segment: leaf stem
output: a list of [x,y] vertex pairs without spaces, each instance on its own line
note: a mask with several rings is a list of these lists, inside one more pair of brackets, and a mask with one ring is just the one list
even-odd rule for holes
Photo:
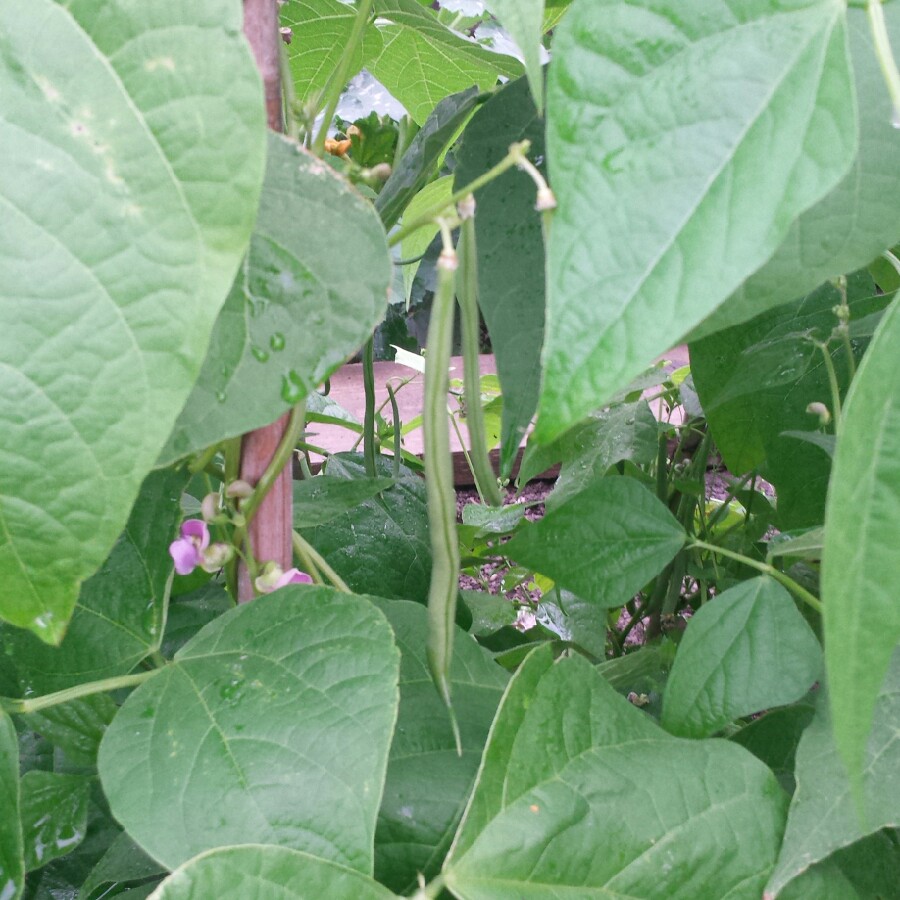
[[333,569],[312,545],[295,530],[292,534],[292,542],[294,550],[302,560],[311,562],[315,568],[322,572],[340,592],[353,593],[346,583]]
[[152,670],[129,674],[77,685],[60,691],[36,697],[20,699],[0,697],[0,707],[11,714],[29,714],[77,699],[99,693],[137,686],[157,674],[161,669]]
[[832,400],[832,409],[834,432],[836,436],[839,434],[841,422],[841,411],[842,409],[840,391],[835,369],[827,344],[817,341],[813,341],[822,354],[828,378]]
[[372,10],[373,0],[360,0],[350,35],[344,47],[339,61],[326,90],[326,100],[323,120],[319,130],[314,139],[311,149],[318,156],[322,156],[327,134],[339,102],[340,96],[345,86],[353,57],[359,44]]
[[365,402],[363,433],[363,444],[365,469],[368,477],[372,478],[376,477],[375,420],[376,413],[375,406],[374,335],[365,344],[363,359],[363,375]]
[[741,554],[694,538],[688,546],[693,549],[700,549],[735,560],[770,576],[778,581],[798,598],[820,614],[823,612],[822,602],[789,576],[772,566]]
[[418,229],[432,223],[444,213],[466,197],[493,180],[511,168],[518,165],[530,147],[530,141],[524,140],[511,146],[506,156],[495,166],[453,194],[444,201],[437,204],[397,230],[388,239],[389,246],[393,247]]

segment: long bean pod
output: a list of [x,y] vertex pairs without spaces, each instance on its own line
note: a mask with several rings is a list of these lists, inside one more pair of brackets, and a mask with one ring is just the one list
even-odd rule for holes
[[457,273],[457,296],[461,313],[461,325],[464,366],[464,393],[471,463],[478,492],[484,502],[491,506],[502,506],[502,500],[496,475],[492,468],[487,447],[485,423],[481,400],[479,352],[479,318],[477,296],[477,260],[474,212],[474,197],[471,201],[472,209],[462,216],[462,202],[460,208],[462,218],[459,242],[459,267]]
[[450,449],[447,400],[454,313],[454,271],[456,267],[455,253],[445,236],[445,248],[438,261],[438,285],[428,330],[423,413],[425,476],[430,540],[432,552],[432,568],[428,601],[428,621],[427,658],[432,678],[450,714],[457,750],[461,753],[460,735],[452,708],[449,676],[453,646],[453,634],[460,562],[456,528],[456,503]]

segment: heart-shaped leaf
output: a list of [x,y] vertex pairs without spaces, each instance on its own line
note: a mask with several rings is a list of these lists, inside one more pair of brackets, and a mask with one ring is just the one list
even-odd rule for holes
[[532,652],[511,681],[494,724],[473,796],[443,872],[447,885],[462,900],[520,900],[525,897],[658,897],[677,898],[759,896],[779,848],[787,800],[769,769],[743,749],[722,741],[685,741],[668,735],[607,684],[582,656],[554,661],[550,647]]
[[504,553],[521,564],[529,566],[585,600],[608,607],[615,607],[628,601],[647,581],[660,572],[682,546],[686,538],[685,532],[671,513],[647,488],[631,478],[612,476],[594,480],[583,490],[535,523],[520,531],[504,548]]
[[361,346],[384,315],[392,271],[384,231],[370,203],[327,166],[294,143],[272,133],[258,217],[248,253],[214,329],[210,349],[196,385],[160,458],[163,463],[273,421],[311,392]]
[[218,848],[195,857],[172,873],[152,895],[152,900],[193,900],[200,897],[222,900],[322,900],[326,898],[353,898],[357,900],[390,900],[396,896],[376,882],[354,870],[312,855],[283,847],[252,845]]
[[397,705],[398,656],[387,621],[366,599],[323,588],[292,586],[228,612],[205,627],[177,653],[175,660],[131,694],[108,730],[100,747],[99,770],[113,814],[151,856],[171,869],[204,850],[236,843],[261,842],[301,849],[364,873],[371,873],[373,836]]
[[54,643],[62,638],[82,582],[104,561],[123,527],[143,479],[155,462],[198,374],[215,320],[245,249],[255,215],[265,154],[264,111],[259,77],[241,30],[241,5],[223,0],[86,3],[34,2],[0,7],[0,91],[4,96],[0,141],[5,150],[0,183],[5,218],[0,240],[4,321],[0,403],[0,616]]
[[814,0],[786,5],[772,2],[710,5],[706,0],[680,0],[676,10],[652,0],[624,4],[614,0],[575,3],[556,34],[548,87],[548,148],[557,203],[548,256],[548,303],[543,382],[536,436],[540,444],[552,440],[610,397],[701,320],[774,253],[794,219],[832,189],[848,170],[857,150],[857,122],[842,0]]
[[706,737],[717,731],[733,719],[796,701],[806,694],[822,673],[822,653],[818,640],[785,588],[770,578],[764,576],[737,584],[702,606],[690,619],[669,677],[664,697],[662,725],[672,733],[687,737]]

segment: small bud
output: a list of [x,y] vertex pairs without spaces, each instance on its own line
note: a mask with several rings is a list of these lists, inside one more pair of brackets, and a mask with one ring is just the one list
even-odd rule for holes
[[463,221],[473,217],[476,210],[476,202],[473,194],[469,194],[457,204],[457,209],[459,217]]
[[378,163],[370,169],[372,176],[379,181],[383,182],[387,180],[392,173],[392,168],[390,164],[386,162]]
[[234,553],[234,549],[231,545],[217,542],[212,544],[203,551],[202,558],[201,567],[205,572],[213,573],[224,567],[233,557]]
[[642,707],[647,706],[650,702],[649,696],[645,693],[637,693],[633,691],[627,694],[627,700],[634,705],[638,707]]
[[820,426],[825,426],[829,424],[831,420],[831,415],[829,409],[821,402],[816,401],[810,403],[806,408],[806,412],[809,414],[818,416]]
[[516,619],[512,626],[521,632],[527,631],[536,626],[536,617],[533,611],[521,606],[518,611]]
[[236,498],[243,499],[250,496],[253,492],[253,487],[245,480],[239,479],[230,483],[226,488],[225,493],[226,497],[233,499]]
[[293,35],[292,29],[289,27],[281,27],[279,30],[281,38],[284,43],[288,45],[291,43]]
[[341,157],[345,156],[351,146],[351,142],[349,139],[339,140],[329,138],[325,140],[324,148],[329,154]]
[[437,263],[437,267],[446,271],[455,271],[458,267],[458,258],[454,249],[450,248],[444,248],[440,254]]
[[218,512],[219,498],[217,493],[211,492],[204,497],[201,503],[201,514],[203,519],[207,522],[211,522],[216,516]]
[[551,188],[547,187],[538,188],[535,206],[535,210],[541,212],[552,210],[557,207],[555,196]]

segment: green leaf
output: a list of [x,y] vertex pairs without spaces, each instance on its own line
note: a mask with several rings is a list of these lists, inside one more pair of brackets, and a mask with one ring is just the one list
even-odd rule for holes
[[598,479],[565,503],[519,533],[504,548],[505,555],[547,576],[585,600],[606,607],[616,607],[626,602],[650,579],[660,572],[684,544],[685,532],[669,511],[650,491],[633,479],[613,476]]
[[126,673],[159,647],[164,626],[169,583],[173,570],[168,548],[176,532],[176,525],[180,518],[180,496],[188,477],[185,471],[159,470],[146,477],[125,529],[102,568],[84,583],[66,637],[58,647],[48,646],[28,632],[10,628],[4,629],[4,639],[18,669],[20,685],[25,692],[48,693],[82,683]]
[[428,881],[438,873],[473,784],[487,736],[508,677],[486,652],[464,633],[456,634],[450,679],[462,742],[462,756],[458,755],[447,711],[431,680],[426,660],[427,612],[421,604],[400,601],[379,604],[392,626],[401,654],[399,716],[389,756],[386,784],[375,835],[376,879],[401,894],[414,889],[420,871]]
[[57,774],[52,772],[30,771],[21,777],[21,816],[25,869],[31,871],[73,851],[86,836],[90,780],[82,776]]
[[897,602],[896,586],[900,581],[900,555],[897,551],[897,535],[900,531],[900,353],[900,298],[896,298],[883,319],[855,377],[845,405],[826,507],[822,589],[826,667],[828,674],[836,743],[855,783],[862,777],[862,761],[876,697],[883,681],[892,653],[900,638],[900,606]]
[[406,107],[413,119],[422,125],[442,98],[476,85],[481,89],[493,88],[499,74],[511,79],[523,73],[521,65],[513,58],[495,53],[445,28],[431,10],[425,9],[414,0],[376,0],[375,7],[378,16],[390,22],[378,25],[383,41],[383,51],[367,65],[374,76]]
[[170,603],[161,650],[164,656],[171,657],[206,624],[234,607],[234,600],[230,597],[221,583],[211,581],[201,587],[175,599]]
[[607,633],[607,609],[602,605],[583,600],[571,592],[557,586],[542,595],[536,614],[538,623],[562,640],[577,646],[598,660],[605,660]]
[[835,186],[851,165],[858,144],[854,99],[842,0],[807,0],[785,6],[776,2],[710,5],[706,0],[683,0],[675,13],[653,0],[625,4],[605,0],[575,3],[556,34],[548,91],[548,145],[557,203],[548,256],[548,329],[544,352],[545,369],[536,435],[539,444],[551,441],[604,401],[708,314],[774,253],[794,219]]
[[248,254],[217,322],[199,380],[176,425],[160,461],[166,462],[273,421],[310,393],[361,346],[384,315],[392,271],[384,231],[369,202],[323,163],[290,141],[273,134],[269,137],[269,157],[258,217]]
[[638,465],[645,465],[655,461],[658,451],[659,426],[646,400],[640,399],[633,403],[619,404],[597,413],[553,443],[562,462],[561,470],[552,493],[547,497],[546,510],[551,511],[579,493],[593,481],[601,477],[615,464],[624,460],[630,460]]
[[[900,288],[900,274],[892,263],[882,256],[880,256],[870,263],[868,269],[881,290],[887,294],[895,292]],[[900,245],[892,247],[890,252],[896,257],[900,252]]]
[[[532,180],[518,170],[510,170],[476,191],[477,210],[475,218],[478,259],[478,302],[489,332],[503,392],[501,471],[505,477],[511,471],[521,442],[537,406],[540,378],[540,353],[543,340],[545,291],[544,246],[540,216],[534,211],[535,189]],[[525,79],[519,79],[500,89],[474,116],[464,131],[457,156],[458,164],[454,177],[457,191],[496,165],[507,155],[511,144],[527,139],[531,142],[529,157],[546,176],[543,120],[538,116]]]
[[19,760],[17,734],[10,717],[0,709],[0,809],[4,810],[0,818],[0,897],[16,900],[21,894],[25,875],[20,814]]
[[[794,222],[773,258],[753,275],[696,330],[693,340],[754,317],[767,308],[782,304],[813,290],[822,281],[863,267],[887,247],[900,241],[900,225],[891,193],[884,185],[892,183],[900,166],[900,146],[895,129],[891,126],[892,108],[872,43],[871,31],[865,10],[851,7],[845,12],[856,94],[855,108],[859,121],[859,149],[852,166],[838,186]],[[886,3],[883,13],[894,48],[900,45],[900,6]]]
[[[817,401],[833,407],[828,373],[821,354],[811,340],[827,341],[837,321],[832,309],[843,299],[836,287],[827,283],[803,298],[763,313],[751,320],[689,345],[694,383],[717,445],[729,470],[737,475],[763,465],[766,479],[776,486],[779,528],[790,529],[820,525],[824,518],[825,498],[832,464],[828,454],[808,441],[800,441],[785,432],[811,429],[817,420],[806,411],[809,403]],[[865,305],[874,292],[874,285],[867,273],[861,271],[848,278],[847,297],[851,311]],[[839,389],[844,393],[850,381],[845,351],[841,342],[832,341],[830,351]],[[860,356],[867,342],[854,340],[854,357]]]
[[25,727],[41,734],[55,746],[61,748],[70,762],[80,766],[95,766],[99,745],[106,728],[114,717],[118,709],[116,703],[106,694],[96,694],[49,707],[39,712],[23,716],[21,720]]
[[815,709],[807,699],[797,704],[773,710],[753,720],[729,739],[746,748],[770,768],[788,793],[793,794],[795,787],[794,771],[796,751],[801,735],[812,719]]
[[227,846],[198,855],[172,873],[159,887],[153,900],[193,900],[213,897],[217,900],[321,900],[325,898],[353,898],[357,900],[391,900],[395,895],[363,874],[346,867],[310,854],[282,847],[250,844],[246,846]]
[[[424,481],[405,467],[400,479],[378,495],[355,506],[326,524],[303,530],[304,536],[355,592],[371,592],[388,599],[408,599],[423,603],[427,598],[431,566]],[[330,458],[326,470],[328,476],[357,481],[367,478],[361,455],[339,454]],[[378,457],[377,474],[386,477],[391,473],[391,461]]]
[[546,0],[544,18],[543,17],[542,31],[545,33],[556,27],[561,20],[573,0]]
[[209,624],[178,652],[173,662],[131,693],[104,737],[99,754],[100,776],[113,813],[146,852],[171,869],[204,850],[237,842],[263,842],[300,849],[368,874],[372,869],[372,842],[397,704],[398,655],[386,620],[367,600],[325,588],[291,586],[232,610]]
[[667,735],[646,716],[613,691],[587,661],[578,656],[553,662],[550,648],[532,652],[511,681],[494,724],[474,793],[444,871],[447,886],[462,900],[489,900],[555,897],[758,897],[778,850],[787,801],[770,771],[742,748],[720,741],[684,741]]
[[[354,7],[338,0],[290,0],[279,8],[280,24],[292,29],[292,40],[286,47],[286,53],[294,86],[295,102],[302,106],[311,101],[315,109],[321,108],[320,95],[327,87],[349,42],[356,14]],[[354,48],[354,54],[346,77],[351,78],[381,52],[382,42],[378,29],[371,27],[365,29],[361,41]]]
[[[440,158],[479,102],[479,90],[472,87],[459,93],[443,98],[435,107],[415,137],[376,198],[375,207],[387,229],[394,226],[411,200],[426,186],[435,173]],[[413,221],[407,212],[406,221]]]
[[[124,831],[115,838],[104,855],[94,867],[80,888],[79,897],[88,900],[109,896],[111,887],[126,885],[131,882],[143,881],[148,878],[165,873],[167,870],[145,854],[140,848]],[[121,896],[121,892],[116,892],[114,896]]]
[[885,826],[897,827],[900,822],[900,743],[896,740],[900,725],[900,651],[895,651],[889,673],[876,699],[874,711],[874,728],[866,730],[866,742],[863,753],[862,790],[866,820],[861,824],[852,795],[852,786],[833,735],[831,715],[827,693],[820,698],[815,718],[802,737],[796,755],[797,788],[791,804],[785,836],[777,864],[766,889],[773,898],[793,879],[840,848],[845,847]]
[[662,724],[668,731],[686,737],[708,737],[734,719],[798,700],[810,690],[822,672],[822,652],[818,641],[785,588],[766,575],[737,584],[702,606],[690,620],[679,647],[664,696]]
[[0,394],[0,616],[56,644],[62,638],[82,582],[105,560],[124,525],[141,483],[155,461],[195,381],[217,315],[245,249],[255,215],[264,155],[264,110],[258,74],[241,31],[241,6],[217,0],[103,5],[36,0],[21,8],[3,4],[0,21],[3,44],[0,73],[4,110],[0,136],[6,159],[0,178],[4,217],[0,248],[4,332]]
[[543,75],[541,65],[541,56],[544,14],[544,0],[487,0],[488,7],[521,50],[528,82],[538,112],[543,112]]
[[[435,223],[417,230],[401,241],[401,258],[417,260],[403,266],[403,277],[406,303],[409,303],[413,283],[421,261],[419,259],[427,250],[439,230],[439,226]],[[453,191],[453,176],[445,175],[428,184],[415,194],[402,213],[407,221],[411,222],[433,208],[448,203]]]
[[308,528],[328,523],[342,516],[362,503],[378,495],[394,485],[394,480],[390,478],[349,479],[320,475],[311,479],[295,481],[293,485],[293,497],[294,523],[296,528]]

